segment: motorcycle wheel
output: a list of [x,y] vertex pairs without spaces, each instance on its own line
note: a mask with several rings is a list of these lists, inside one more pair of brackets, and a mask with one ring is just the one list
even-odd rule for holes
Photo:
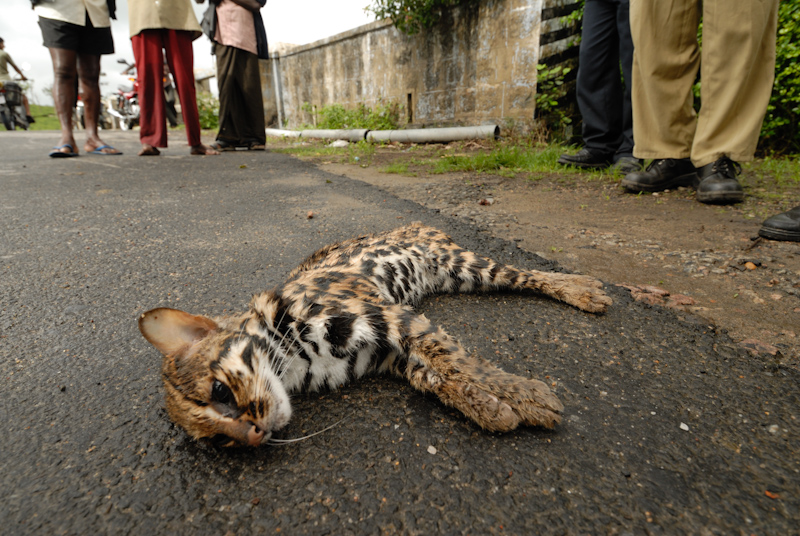
[[7,111],[3,111],[1,112],[0,113],[0,117],[4,126],[8,131],[13,130],[13,125],[11,121],[10,122],[9,114]]

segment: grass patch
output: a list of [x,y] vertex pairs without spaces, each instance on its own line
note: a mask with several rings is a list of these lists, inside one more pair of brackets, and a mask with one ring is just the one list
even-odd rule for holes
[[29,130],[47,131],[52,130],[60,131],[60,123],[56,114],[53,106],[45,106],[30,104],[31,114],[35,121],[35,123],[29,125]]
[[520,175],[536,180],[544,176],[557,175],[566,182],[578,178],[582,180],[617,180],[619,176],[606,170],[589,171],[562,165],[557,163],[558,157],[566,152],[573,152],[572,148],[557,144],[547,145],[533,145],[515,144],[513,140],[498,142],[489,150],[467,154],[442,155],[435,161],[431,162],[431,173],[468,172],[494,174],[510,178]]
[[776,157],[769,156],[746,164],[744,168],[753,172],[756,177],[760,180],[774,181],[778,185],[784,187],[796,187],[800,186],[800,156]]
[[302,106],[302,110],[315,118],[315,126],[307,125],[306,128],[327,129],[359,129],[382,130],[394,130],[400,128],[400,119],[403,113],[403,107],[395,102],[384,102],[380,99],[373,109],[362,103],[358,104],[355,108],[349,109],[340,104],[334,104],[317,108],[306,102]]
[[[495,142],[455,142],[448,144],[414,144],[391,147],[394,157],[382,163],[381,172],[411,176],[452,173],[488,174],[530,180],[546,180],[564,187],[590,182],[611,185],[618,184],[622,177],[619,172],[606,170],[592,171],[557,164],[560,154],[577,152],[577,148],[555,144],[548,145],[522,142],[518,139],[511,138]],[[747,217],[762,218],[797,206],[800,195],[800,156],[768,157],[743,164],[743,173],[740,179],[746,193],[744,204],[721,208],[722,211],[742,211]],[[279,151],[303,157],[326,157],[341,163],[357,164],[363,167],[371,165],[377,150],[386,155],[384,146],[362,141],[341,149],[326,147],[327,141],[304,142],[293,147]],[[693,195],[691,191],[677,194],[684,197]]]
[[338,159],[339,162],[346,162],[365,166],[369,165],[376,151],[375,144],[365,141],[360,141],[355,143],[351,143],[345,148],[328,147],[330,140],[313,140],[311,141],[301,141],[290,147],[270,149],[274,152],[293,155],[302,158],[327,157],[334,159]]
[[407,162],[395,162],[379,170],[384,173],[391,174],[395,174],[408,175],[409,163]]

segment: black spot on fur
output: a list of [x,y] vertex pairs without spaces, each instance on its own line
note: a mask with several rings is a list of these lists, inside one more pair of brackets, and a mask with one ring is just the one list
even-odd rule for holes
[[250,341],[245,347],[242,353],[241,358],[245,365],[247,366],[251,373],[255,371],[252,363],[253,349],[253,345]]
[[340,358],[344,357],[347,353],[344,348],[348,346],[353,332],[353,325],[358,317],[354,314],[347,312],[341,312],[333,315],[327,320],[326,325],[327,331],[324,338],[331,344],[331,350],[333,354]]
[[324,311],[324,306],[317,303],[313,303],[315,304],[310,305],[308,309],[307,318],[309,319],[317,316],[322,313],[323,309]]

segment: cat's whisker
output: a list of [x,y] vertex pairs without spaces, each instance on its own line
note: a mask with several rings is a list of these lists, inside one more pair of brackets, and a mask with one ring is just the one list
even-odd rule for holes
[[[300,354],[302,350],[298,349],[287,359],[287,354],[282,353],[280,357],[281,361],[278,365],[277,375],[279,379],[282,379],[291,366],[291,365]],[[297,346],[301,347],[300,338],[308,328],[307,324],[298,334],[298,336],[292,335],[293,340],[290,346],[293,350]],[[284,343],[289,333],[288,331],[282,338],[279,345],[284,348]]]
[[280,439],[270,438],[267,443],[274,444],[282,444],[298,442],[303,441],[310,438],[323,433],[339,425],[344,419],[340,419],[340,420],[333,424],[317,432],[308,435],[303,437],[290,439]]
[[283,368],[278,372],[278,377],[281,381],[290,369],[292,364],[297,358],[301,354],[297,350],[292,357],[288,359]]

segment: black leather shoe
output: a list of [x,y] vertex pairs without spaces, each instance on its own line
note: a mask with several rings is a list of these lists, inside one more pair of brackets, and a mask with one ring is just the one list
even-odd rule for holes
[[786,212],[778,214],[769,218],[763,222],[762,226],[758,233],[762,237],[773,240],[791,241],[800,242],[800,205]]
[[613,154],[608,154],[598,153],[586,148],[584,148],[574,155],[562,154],[558,160],[558,164],[569,165],[581,168],[592,169],[598,169],[605,168],[611,165],[613,158]]
[[624,175],[627,175],[634,172],[639,172],[643,171],[643,160],[630,156],[623,156],[616,161],[612,167],[612,169]]
[[710,204],[729,204],[742,202],[744,198],[744,192],[742,187],[739,183],[737,177],[741,172],[741,165],[724,156],[712,163],[698,169],[697,175],[698,179],[696,198],[699,202]]
[[645,171],[634,172],[625,176],[621,183],[623,187],[632,192],[656,192],[681,186],[692,186],[697,178],[696,169],[688,158],[686,159],[657,159],[652,161]]

